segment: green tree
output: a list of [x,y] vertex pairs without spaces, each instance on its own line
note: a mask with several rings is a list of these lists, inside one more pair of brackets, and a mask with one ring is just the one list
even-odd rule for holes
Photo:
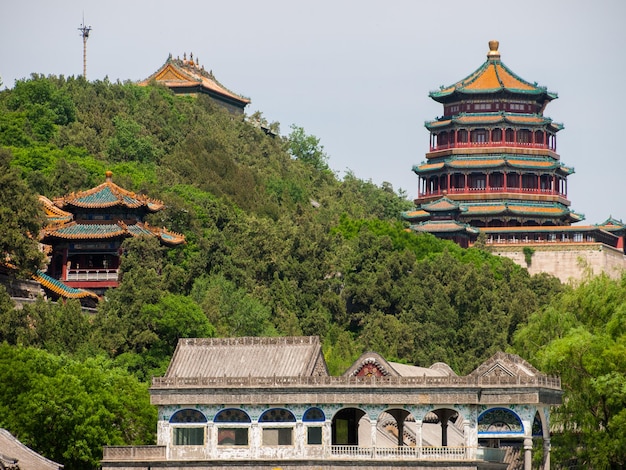
[[0,425],[15,434],[26,444],[47,457],[64,465],[67,470],[97,469],[101,455],[103,445],[144,444],[154,442],[154,431],[156,424],[156,411],[150,403],[146,385],[142,384],[121,369],[113,367],[110,361],[101,357],[78,362],[35,349],[12,347],[4,343],[0,348],[0,379],[4,385],[0,391]]
[[565,393],[562,406],[553,414],[552,424],[557,434],[552,438],[555,462],[570,461],[580,467],[595,469],[617,469],[626,467],[626,434],[623,427],[626,422],[626,277],[616,280],[601,275],[586,280],[577,288],[567,291],[552,301],[548,307],[533,314],[526,325],[516,333],[514,345],[516,350],[527,357],[543,371],[560,376]]
[[291,132],[288,137],[289,150],[292,156],[310,165],[316,169],[321,171],[329,169],[327,164],[328,156],[324,151],[324,147],[320,143],[320,139],[312,135],[307,135],[302,127],[295,126],[295,124],[291,126]]
[[37,237],[43,222],[43,212],[37,198],[27,187],[19,176],[16,170],[9,165],[12,156],[10,152],[0,148],[0,228],[0,254],[3,258],[3,262],[16,267],[18,275],[29,278],[40,266],[43,258],[37,246]]

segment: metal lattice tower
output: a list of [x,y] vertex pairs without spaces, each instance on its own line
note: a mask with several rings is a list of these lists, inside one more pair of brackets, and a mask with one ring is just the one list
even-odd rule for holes
[[83,21],[78,29],[81,33],[83,40],[83,77],[86,81],[86,52],[87,40],[92,29],[91,25],[86,26],[84,20],[84,14],[83,16]]

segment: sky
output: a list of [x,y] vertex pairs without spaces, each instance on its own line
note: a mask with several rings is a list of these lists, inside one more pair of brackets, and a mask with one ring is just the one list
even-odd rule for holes
[[223,1],[187,0],[180,2],[157,0],[3,0],[0,9],[0,78],[4,88],[33,73],[72,76],[82,75],[83,44],[78,28],[84,21],[93,28],[87,43],[87,80],[140,81],[155,72],[168,58],[190,53],[227,88],[253,101],[246,109],[247,115],[259,110],[268,121],[280,123],[281,134],[288,135],[293,123],[318,138],[329,156],[329,165],[341,179],[348,170],[359,178],[405,190],[410,200],[416,196],[418,180],[411,167],[424,161],[430,139],[423,123],[442,115],[443,107],[428,97],[429,92],[464,78],[485,62],[489,39],[499,40],[502,62],[524,79],[558,93],[559,98],[548,105],[544,114],[565,126],[556,139],[562,162],[576,170],[568,179],[568,195],[573,210],[586,216],[584,224],[601,223],[610,216],[626,221],[626,208],[623,204],[626,158],[620,137],[626,128],[623,111],[626,107],[626,0],[527,0],[523,2],[472,0],[390,0],[386,2],[366,0],[233,0]]

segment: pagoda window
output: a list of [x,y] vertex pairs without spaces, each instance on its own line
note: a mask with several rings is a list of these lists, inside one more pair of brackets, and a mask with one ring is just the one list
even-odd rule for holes
[[519,174],[515,173],[508,173],[506,176],[507,188],[511,188],[516,189],[520,187],[520,179]]
[[552,179],[551,175],[541,175],[540,178],[540,189],[543,191],[552,191]]
[[470,139],[472,143],[485,143],[487,140],[487,131],[484,129],[475,129],[477,130],[472,130],[470,135]]
[[544,145],[544,131],[538,130],[536,131],[535,132],[535,136],[534,140],[536,144]]
[[490,183],[489,187],[492,189],[502,189],[504,186],[504,174],[499,172],[495,172],[490,175]]
[[449,136],[447,132],[441,132],[437,137],[437,147],[443,147],[448,145],[449,141]]
[[493,129],[491,133],[491,141],[494,142],[501,142],[502,140],[502,130],[498,128],[497,129]]
[[486,175],[483,173],[470,173],[469,183],[470,189],[477,190],[484,190],[486,187]]
[[515,139],[515,132],[513,129],[509,128],[507,128],[505,132],[505,141],[508,143],[514,143]]
[[459,143],[467,143],[468,141],[468,134],[467,130],[463,129],[460,129],[457,134],[457,138]]
[[465,178],[463,174],[456,173],[456,174],[451,175],[450,182],[450,190],[452,191],[457,190],[455,191],[463,190],[465,186]]
[[531,143],[531,133],[529,130],[525,129],[519,129],[517,133],[517,143],[522,144],[527,144]]
[[439,178],[439,186],[441,190],[446,190],[447,188],[447,175],[441,175]]
[[573,234],[573,241],[576,242],[583,242],[583,234],[578,232]]
[[537,189],[537,176],[533,174],[526,174],[522,175],[522,189],[527,190],[532,190]]

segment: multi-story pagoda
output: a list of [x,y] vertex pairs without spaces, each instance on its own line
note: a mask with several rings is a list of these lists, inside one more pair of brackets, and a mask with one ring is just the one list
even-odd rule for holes
[[450,239],[465,247],[471,245],[481,232],[486,235],[486,243],[505,245],[556,243],[598,243],[623,253],[624,224],[611,219],[600,225],[571,226],[585,218],[570,209],[567,193],[567,178],[574,170],[562,164],[558,153],[556,135],[564,127],[543,114],[545,108],[557,95],[543,87],[520,78],[501,61],[498,41],[490,41],[487,59],[477,70],[458,82],[430,93],[430,97],[443,105],[443,116],[424,124],[430,132],[430,148],[423,163],[412,168],[419,178],[419,187],[415,210],[402,214],[416,232],[429,232],[441,238]]
[[184,243],[184,235],[149,226],[144,220],[146,215],[164,209],[162,202],[126,190],[112,182],[112,173],[107,170],[105,182],[91,189],[82,192],[70,194],[52,201],[46,198],[41,197],[48,219],[48,225],[41,231],[40,242],[50,246],[49,252],[50,260],[47,273],[40,273],[40,283],[52,294],[62,298],[81,296],[81,292],[93,292],[101,294],[108,288],[117,287],[121,253],[120,245],[127,237],[148,236],[156,236],[164,245],[173,246]]
[[214,102],[235,114],[240,114],[244,112],[244,108],[250,103],[250,99],[241,96],[229,90],[216,79],[212,71],[206,71],[203,66],[199,65],[197,57],[195,61],[192,52],[188,59],[185,52],[182,59],[178,58],[174,59],[170,54],[165,64],[149,77],[138,84],[141,86],[145,86],[154,81],[167,87],[177,94],[204,94],[209,96]]

